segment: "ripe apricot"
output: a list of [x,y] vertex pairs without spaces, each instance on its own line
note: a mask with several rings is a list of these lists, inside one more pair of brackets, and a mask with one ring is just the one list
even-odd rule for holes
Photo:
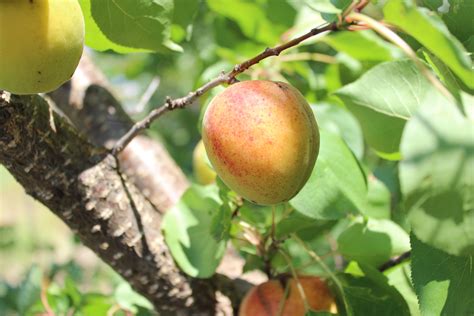
[[214,182],[216,177],[215,171],[210,167],[208,163],[208,159],[204,145],[201,139],[196,146],[193,153],[193,169],[195,177],[198,183],[204,185],[210,184]]
[[244,198],[258,204],[269,205],[287,201],[299,192],[310,176],[319,151],[319,133],[317,124],[310,106],[298,90],[287,83],[255,80],[236,83],[217,95],[208,106],[203,121],[203,140],[209,159],[217,173],[224,183]]
[[71,77],[77,66],[83,50],[84,36],[84,21],[81,9],[77,0],[1,0],[0,4],[0,88],[16,94],[32,94],[54,90]]
[[[261,284],[251,289],[246,295],[241,303],[239,311],[239,316],[274,316],[278,315],[285,316],[305,316],[305,306],[304,301],[297,286],[297,281],[293,278],[289,278],[284,285],[280,280],[271,280]],[[336,311],[335,302],[332,294],[324,281],[317,277],[307,276],[299,276],[298,280],[304,291],[309,308],[315,311]]]

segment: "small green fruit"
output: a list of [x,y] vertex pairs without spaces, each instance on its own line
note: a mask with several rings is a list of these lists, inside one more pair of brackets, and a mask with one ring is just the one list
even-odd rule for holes
[[0,88],[16,94],[32,94],[51,91],[55,89],[70,78],[74,72],[82,55],[84,39],[84,20],[78,0],[0,0]]
[[196,146],[193,153],[193,169],[195,177],[198,183],[203,185],[207,185],[215,182],[216,174],[214,170],[210,167],[208,163],[208,159],[204,145],[201,139]]

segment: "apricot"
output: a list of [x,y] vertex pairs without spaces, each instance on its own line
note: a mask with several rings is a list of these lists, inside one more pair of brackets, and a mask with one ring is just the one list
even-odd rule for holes
[[193,169],[195,177],[198,183],[204,185],[210,184],[214,182],[216,177],[216,173],[209,165],[208,161],[208,157],[202,140],[200,140],[196,146],[193,153]]
[[236,83],[217,95],[210,103],[204,116],[202,134],[205,147],[211,163],[217,173],[226,185],[247,200],[263,205],[270,205],[287,201],[297,194],[309,178],[315,163],[319,150],[319,133],[317,124],[311,108],[298,90],[287,83],[255,80]]
[[16,94],[33,94],[54,90],[71,77],[77,66],[83,50],[84,36],[84,19],[78,0],[0,0],[0,88]]
[[[297,281],[293,278],[286,280],[287,284],[283,284],[280,280],[270,280],[251,289],[246,295],[241,303],[239,311],[239,316],[274,316],[278,315],[285,316],[305,316],[305,306],[304,301],[297,286]],[[308,305],[312,311],[328,311],[335,312],[336,310],[334,298],[329,289],[324,281],[317,277],[307,276],[299,276],[298,279],[304,291]]]

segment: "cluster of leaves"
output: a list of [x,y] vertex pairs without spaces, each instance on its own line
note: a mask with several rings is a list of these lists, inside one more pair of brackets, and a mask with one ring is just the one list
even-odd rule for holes
[[[448,8],[440,1],[427,1],[418,6],[409,0],[393,0],[383,4],[368,6],[369,13],[396,27],[402,37],[417,53],[418,58],[447,88],[452,96],[446,96],[428,81],[414,61],[405,57],[401,50],[370,30],[354,32],[342,31],[303,44],[298,48],[250,71],[250,78],[288,81],[300,89],[311,103],[321,130],[321,151],[311,178],[301,192],[287,204],[273,207],[260,207],[239,201],[221,182],[207,187],[193,186],[178,205],[167,214],[163,226],[167,242],[177,262],[186,273],[196,277],[208,277],[214,273],[230,240],[246,259],[245,270],[259,269],[274,274],[291,272],[290,265],[299,273],[318,274],[331,277],[340,301],[340,312],[349,315],[470,314],[474,309],[473,301],[467,297],[474,291],[474,273],[472,267],[474,251],[474,136],[473,96],[474,80],[468,50],[472,50],[473,31],[466,35],[470,18],[462,13],[473,9],[467,1],[451,1]],[[292,27],[284,37],[290,37],[321,21],[331,21],[347,3],[323,1],[307,1],[303,4],[290,1],[227,2],[208,0],[208,9],[219,15],[227,40],[217,40],[220,67],[239,61],[232,49],[247,58],[266,45],[274,45],[285,28]],[[385,261],[411,250],[411,264],[404,262],[381,273],[378,269]],[[337,273],[331,276],[311,255],[312,251],[325,255],[322,263]],[[289,254],[291,262],[286,261],[281,252]],[[295,239],[303,240],[306,246],[299,244]],[[207,73],[218,66],[210,65]]]
[[[371,31],[342,31],[309,40],[278,57],[270,58],[253,67],[238,79],[262,79],[287,81],[300,90],[311,104],[321,130],[321,148],[318,160],[309,181],[299,194],[288,203],[271,207],[259,207],[241,200],[221,182],[205,187],[194,185],[185,193],[180,203],[167,213],[163,223],[166,241],[177,263],[183,271],[194,277],[206,278],[214,274],[229,242],[246,258],[245,271],[259,269],[271,274],[296,272],[329,277],[334,286],[340,313],[348,315],[407,315],[432,314],[461,315],[474,313],[474,271],[472,267],[474,252],[474,80],[470,55],[474,48],[474,34],[470,14],[474,9],[471,0],[389,0],[370,3],[363,12],[392,25],[417,54],[422,64],[435,74],[453,97],[444,95],[427,80],[413,60],[405,58],[402,50]],[[156,52],[152,54],[139,54],[129,57],[125,75],[130,79],[139,80],[159,73],[163,84],[153,100],[162,100],[166,94],[185,94],[233,65],[257,54],[267,47],[283,42],[327,21],[333,21],[352,2],[347,0],[104,0],[79,0],[86,18],[86,44],[96,50],[109,52],[96,58],[104,60],[113,56],[119,64],[125,59],[112,53]],[[190,167],[190,150],[198,138],[199,122],[207,102],[220,88],[201,98],[201,114],[193,109],[170,114],[155,127],[180,165],[187,171]],[[52,302],[59,295],[78,311],[89,295],[74,300],[75,292],[67,283],[62,291],[49,293]],[[378,268],[389,259],[411,250],[411,262],[404,262],[382,272]],[[100,304],[115,304],[111,299],[103,298]]]
[[112,295],[106,295],[94,292],[80,290],[78,286],[83,280],[83,269],[72,261],[65,264],[52,266],[49,274],[45,275],[38,266],[33,265],[18,285],[13,285],[5,281],[0,281],[0,314],[9,315],[17,313],[21,315],[38,315],[46,311],[60,315],[131,315],[154,315],[153,307],[149,301],[132,290],[129,284],[114,274],[114,282],[115,289]]

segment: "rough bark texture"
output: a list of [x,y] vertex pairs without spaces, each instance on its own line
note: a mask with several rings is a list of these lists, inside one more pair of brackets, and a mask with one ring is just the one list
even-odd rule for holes
[[[72,79],[67,83],[49,95],[56,105],[70,120],[78,130],[85,134],[89,141],[97,146],[102,146],[110,149],[118,139],[122,136],[132,127],[133,123],[129,116],[125,113],[120,104],[110,91],[112,91],[102,73],[95,67],[87,56],[83,57]],[[189,185],[183,173],[170,156],[163,145],[145,136],[141,136],[134,139],[119,157],[122,172],[128,175],[130,179],[155,206],[162,212],[176,203]]]
[[53,132],[50,127],[48,105],[40,96],[17,96],[0,93],[0,163],[4,165],[26,190],[26,192],[44,204],[67,224],[80,238],[85,245],[89,247],[126,279],[135,289],[153,302],[158,312],[165,314],[205,315],[214,313],[215,291],[212,280],[204,281],[192,279],[185,276],[175,266],[167,249],[160,231],[160,215],[146,197],[117,170],[116,160],[103,150],[99,150],[84,139],[61,117],[54,115],[57,132]]

